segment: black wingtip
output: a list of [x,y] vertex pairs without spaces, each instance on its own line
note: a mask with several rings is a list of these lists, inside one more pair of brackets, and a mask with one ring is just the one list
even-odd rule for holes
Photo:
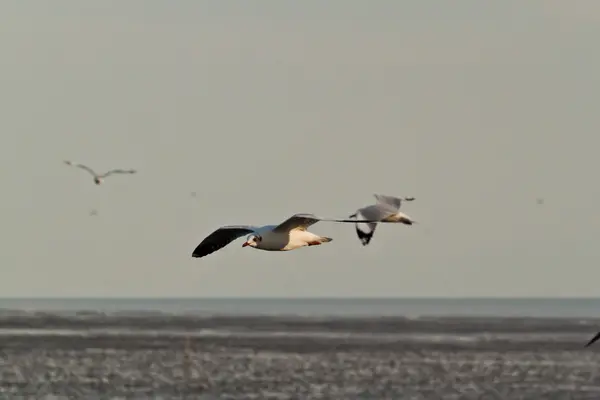
[[206,255],[204,251],[203,253],[200,248],[200,246],[197,246],[193,251],[191,255],[193,259],[194,258],[200,258]]
[[211,253],[204,252],[200,252],[194,251],[192,254],[192,258],[201,258]]
[[196,247],[192,253],[192,258],[200,258],[204,257],[213,253],[219,249],[219,247],[209,246],[207,246],[203,243],[202,243]]
[[356,229],[357,235],[363,246],[365,246],[369,244],[371,240],[373,235],[372,233],[370,234],[360,231],[362,230]]

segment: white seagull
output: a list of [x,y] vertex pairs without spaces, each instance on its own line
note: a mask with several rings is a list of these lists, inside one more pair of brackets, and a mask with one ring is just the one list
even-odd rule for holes
[[[413,201],[415,197],[407,197],[403,199],[397,197],[375,194],[377,203],[358,209],[356,213],[352,214],[349,218],[364,220],[372,220],[380,222],[395,223],[402,223],[407,225],[411,225],[416,222],[407,215],[399,211],[402,200],[407,201]],[[377,226],[377,222],[360,222],[355,225],[357,235],[363,246],[368,245],[372,238]]]
[[80,168],[90,173],[94,178],[94,183],[99,186],[103,181],[103,179],[113,174],[133,174],[137,172],[136,170],[130,169],[132,170],[114,169],[109,171],[103,174],[98,174],[90,168],[82,164],[74,163],[70,161],[64,161],[65,164],[71,166]]
[[355,219],[324,219],[311,214],[300,213],[292,216],[278,225],[268,225],[260,227],[239,225],[229,226],[224,226],[216,230],[204,239],[195,249],[192,254],[193,259],[206,256],[224,247],[237,238],[248,235],[247,239],[241,247],[249,246],[256,249],[270,251],[288,251],[307,246],[319,245],[332,241],[332,238],[320,236],[307,231],[308,227],[320,221],[347,223],[356,223]]

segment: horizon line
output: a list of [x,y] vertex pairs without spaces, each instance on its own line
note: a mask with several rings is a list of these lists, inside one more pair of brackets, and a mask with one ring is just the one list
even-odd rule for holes
[[289,297],[275,296],[191,296],[79,296],[0,296],[0,301],[5,300],[237,300],[235,299],[244,300],[433,300],[449,300],[473,300],[477,299],[496,300],[583,300],[600,299],[600,295],[596,296],[358,296],[354,297],[348,296],[293,296]]

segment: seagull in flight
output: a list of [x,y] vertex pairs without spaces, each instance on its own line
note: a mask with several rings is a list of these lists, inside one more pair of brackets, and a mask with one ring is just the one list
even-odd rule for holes
[[226,226],[221,227],[210,234],[195,248],[192,254],[193,259],[204,257],[224,247],[236,239],[248,234],[248,236],[242,247],[249,247],[261,250],[272,251],[288,251],[307,246],[314,246],[330,242],[332,238],[321,236],[307,231],[307,228],[320,221],[347,223],[356,223],[355,219],[323,219],[312,214],[300,213],[292,216],[278,225],[268,225],[260,227],[240,225]]
[[132,170],[114,169],[109,171],[103,174],[98,174],[93,170],[85,165],[81,164],[74,163],[70,161],[64,161],[65,164],[71,166],[80,168],[88,172],[93,176],[95,185],[99,185],[103,182],[104,178],[105,178],[113,174],[133,174],[137,172],[136,170],[130,169]]
[[363,246],[368,245],[374,234],[378,222],[400,223],[411,225],[416,222],[409,216],[399,211],[402,201],[412,201],[416,198],[410,197],[400,198],[386,195],[374,194],[377,203],[359,209],[349,217],[355,219],[359,218],[362,220],[373,220],[377,222],[357,222],[355,225],[357,235]]

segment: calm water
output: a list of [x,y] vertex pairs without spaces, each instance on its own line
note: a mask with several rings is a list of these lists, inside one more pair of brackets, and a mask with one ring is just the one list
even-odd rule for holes
[[169,298],[125,299],[121,298],[105,299],[79,298],[63,299],[0,299],[0,309],[6,310],[66,312],[84,310],[111,312],[142,311],[168,313],[189,313],[211,315],[233,314],[238,315],[269,315],[340,316],[405,316],[409,317],[428,316],[496,316],[500,317],[513,316],[536,317],[575,317],[596,318],[600,317],[600,298],[573,299],[565,298],[530,299],[464,298],[427,298],[333,299],[219,298],[201,298],[183,299]]

